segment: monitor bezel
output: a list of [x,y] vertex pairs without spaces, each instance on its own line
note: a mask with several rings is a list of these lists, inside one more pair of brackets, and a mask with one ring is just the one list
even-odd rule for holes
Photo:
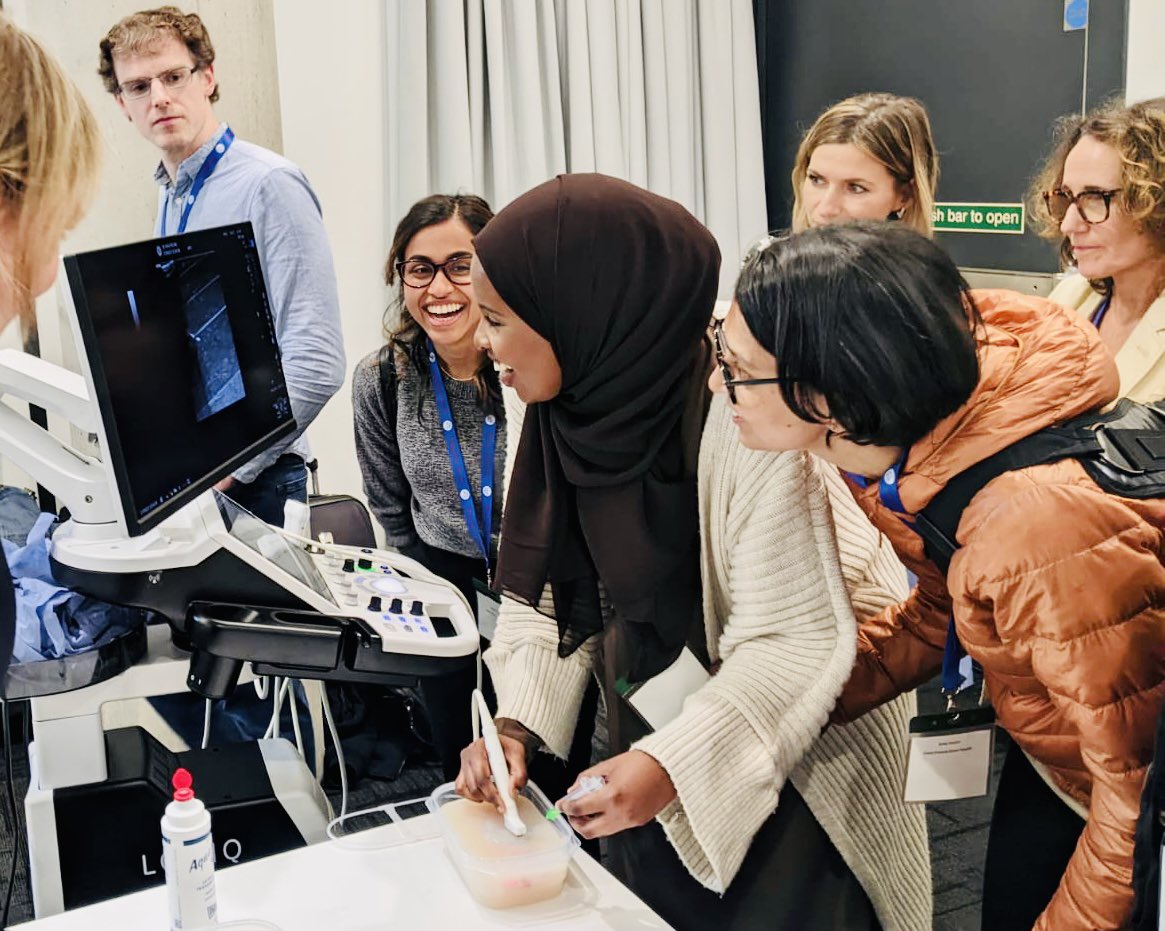
[[[140,518],[132,494],[129,473],[119,434],[96,328],[87,305],[79,258],[116,249],[174,242],[195,235],[201,235],[228,230],[244,230],[253,242],[255,238],[252,224],[248,221],[188,233],[132,242],[62,257],[68,285],[64,290],[77,342],[79,364],[91,397],[96,403],[101,456],[116,505],[118,523],[130,538],[147,533],[274,443],[298,429],[293,416]],[[281,349],[276,344],[276,364],[281,378],[283,374]],[[263,297],[270,315],[271,306],[264,276],[262,281]]]

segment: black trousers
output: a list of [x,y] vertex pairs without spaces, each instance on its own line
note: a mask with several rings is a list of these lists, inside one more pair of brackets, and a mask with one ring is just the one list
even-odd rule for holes
[[877,931],[881,927],[868,896],[790,781],[781,790],[779,806],[756,833],[741,867],[723,897],[704,888],[687,871],[657,821],[610,837],[608,868],[677,931]]
[[1029,931],[1056,891],[1086,823],[1049,788],[1016,744],[1011,743],[1006,754],[990,827],[985,865],[982,907],[982,931]]

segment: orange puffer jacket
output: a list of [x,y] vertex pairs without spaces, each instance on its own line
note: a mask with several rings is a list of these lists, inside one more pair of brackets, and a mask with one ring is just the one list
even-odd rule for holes
[[[1056,784],[1088,810],[1088,822],[1058,890],[1036,927],[1053,931],[1120,929],[1130,912],[1133,830],[1157,721],[1165,693],[1165,500],[1134,501],[1103,493],[1073,460],[1004,473],[985,486],[965,509],[956,535],[960,544],[946,580],[925,557],[920,539],[879,501],[876,483],[853,494],[920,579],[910,598],[861,624],[858,662],[834,717],[844,721],[932,677],[939,670],[949,611],[953,610],[961,644],[982,666],[998,721],[1031,758],[1043,764]],[[1112,401],[1119,390],[1116,368],[1090,325],[1048,301],[1004,291],[976,291],[973,296],[988,326],[981,352],[981,381],[970,401],[912,448],[898,485],[905,509],[917,513],[956,474],[1025,435]]]

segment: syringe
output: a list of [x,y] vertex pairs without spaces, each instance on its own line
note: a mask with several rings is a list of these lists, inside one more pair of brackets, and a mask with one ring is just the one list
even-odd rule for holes
[[[599,790],[606,784],[606,778],[600,775],[582,776],[578,787],[564,797],[561,801],[573,801]],[[547,820],[554,821],[563,814],[557,807],[552,807],[544,814]]]

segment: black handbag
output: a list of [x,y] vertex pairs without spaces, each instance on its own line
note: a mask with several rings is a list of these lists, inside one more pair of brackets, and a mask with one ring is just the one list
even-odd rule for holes
[[311,492],[308,499],[310,511],[310,531],[313,539],[319,539],[322,532],[331,533],[333,543],[342,545],[375,548],[377,544],[371,517],[364,503],[351,495],[341,494],[323,494],[319,493],[318,462],[314,459],[306,463],[311,479]]

